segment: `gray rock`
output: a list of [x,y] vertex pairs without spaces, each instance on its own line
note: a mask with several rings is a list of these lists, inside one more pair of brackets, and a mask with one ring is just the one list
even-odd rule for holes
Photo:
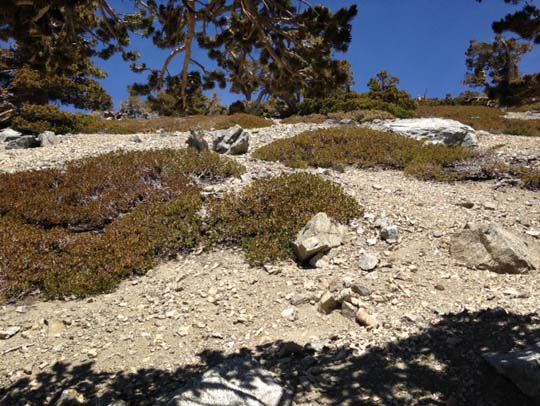
[[332,220],[324,213],[317,213],[298,234],[296,239],[293,244],[297,258],[301,262],[306,262],[317,254],[327,252],[331,249],[341,245],[346,231],[345,227]]
[[167,406],[196,406],[209,405],[232,406],[268,406],[289,405],[290,403],[283,388],[278,385],[274,379],[274,375],[268,371],[261,368],[259,364],[250,359],[238,358],[227,361],[223,364],[206,372],[201,376],[189,383],[173,395],[171,399],[164,402]]
[[18,333],[21,329],[21,327],[19,326],[12,326],[1,330],[0,331],[0,339],[8,339],[12,337]]
[[353,119],[349,118],[344,118],[346,119],[341,119],[339,122],[340,125],[355,125],[356,123],[357,122]]
[[422,118],[418,119],[407,119],[380,121],[375,121],[364,126],[380,131],[392,132],[415,139],[424,141],[431,144],[436,144],[452,146],[474,147],[478,146],[478,141],[476,131],[471,127],[454,120],[438,118]]
[[360,296],[364,296],[366,297],[371,295],[372,293],[371,289],[368,288],[364,286],[357,284],[359,283],[354,283],[351,287],[352,291],[358,295]]
[[359,265],[362,270],[367,271],[371,271],[375,269],[379,261],[376,255],[363,253],[365,254],[362,254],[359,261]]
[[390,226],[385,226],[381,228],[380,234],[380,238],[390,244],[398,243],[399,239],[399,230],[397,226],[393,225],[388,225]]
[[39,142],[41,147],[44,147],[58,145],[61,141],[61,140],[54,132],[50,131],[46,131],[40,134],[39,133],[38,140]]
[[137,135],[136,135],[130,138],[130,140],[131,142],[136,143],[142,143],[142,139]]
[[205,139],[204,134],[203,132],[190,130],[190,134],[188,139],[186,143],[189,147],[194,149],[199,152],[205,151],[209,149],[208,143]]
[[249,148],[249,134],[240,126],[237,125],[229,129],[217,131],[213,140],[213,150],[222,154],[235,155],[239,155],[247,153]]
[[19,132],[10,128],[5,128],[0,131],[0,142],[6,142],[14,140],[23,135]]
[[494,223],[486,225],[476,225],[468,224],[463,230],[452,237],[450,243],[450,253],[457,260],[472,268],[487,270],[499,273],[519,274],[532,270],[540,269],[540,246],[526,236],[518,236]]
[[540,402],[540,342],[535,345],[527,348],[523,350],[505,353],[486,353],[482,357],[499,373],[511,380],[523,393],[537,401]]
[[31,135],[26,135],[24,136],[18,137],[18,138],[8,142],[6,146],[6,149],[21,149],[36,148],[40,146],[40,144],[39,140],[35,137]]

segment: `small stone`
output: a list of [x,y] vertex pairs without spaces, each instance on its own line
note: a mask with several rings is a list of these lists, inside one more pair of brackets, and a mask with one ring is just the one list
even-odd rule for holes
[[434,286],[436,290],[443,291],[445,290],[445,287],[444,286],[440,284],[437,284]]
[[189,326],[181,326],[176,332],[177,335],[181,337],[184,337],[188,335],[190,328]]
[[297,318],[297,309],[293,307],[290,307],[285,309],[281,312],[281,316],[286,319],[290,321],[295,321]]
[[131,142],[136,143],[142,143],[142,139],[137,135],[136,135],[130,138],[130,140]]
[[59,399],[56,404],[58,406],[64,406],[81,405],[86,404],[86,400],[84,396],[74,389],[71,388],[63,390],[61,394]]
[[331,292],[325,292],[319,301],[317,306],[317,310],[321,313],[325,314],[329,314],[339,306],[339,304],[335,299]]
[[373,246],[377,244],[377,238],[370,238],[372,239],[367,239],[366,243],[367,243],[368,246]]
[[365,296],[366,297],[371,295],[372,294],[372,290],[364,286],[359,285],[357,284],[353,284],[351,288],[353,292],[361,296]]
[[372,187],[373,189],[377,190],[381,190],[384,188],[381,185],[377,184],[373,184]]
[[465,208],[470,209],[474,208],[475,204],[473,202],[467,201],[463,201],[465,202],[461,202],[457,203],[457,207],[458,206]]
[[378,323],[377,319],[373,316],[369,314],[363,309],[359,309],[356,314],[355,317],[357,322],[361,325],[367,327],[372,328],[377,327]]
[[382,228],[380,234],[381,239],[385,241],[390,244],[398,243],[399,239],[399,230],[397,226],[391,225]]
[[484,202],[483,205],[484,209],[493,211],[496,210],[497,207],[495,203],[493,202]]
[[21,327],[19,326],[12,326],[5,329],[0,330],[0,339],[9,339],[17,334],[21,329]]
[[540,237],[540,230],[529,230],[525,232],[527,233],[526,234],[533,237],[537,238]]
[[441,231],[438,230],[433,232],[433,237],[436,238],[440,238],[444,236],[444,233]]
[[365,253],[361,255],[359,262],[360,269],[364,271],[371,271],[375,269],[376,268],[379,261],[377,256],[375,255]]
[[53,320],[49,321],[46,321],[46,322],[48,326],[48,335],[50,336],[54,336],[60,334],[64,331],[66,327],[64,322],[61,320]]

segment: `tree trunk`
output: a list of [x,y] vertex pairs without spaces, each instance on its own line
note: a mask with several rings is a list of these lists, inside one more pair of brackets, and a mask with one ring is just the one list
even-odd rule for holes
[[188,13],[188,25],[187,23],[188,30],[186,38],[185,47],[185,53],[183,66],[181,91],[182,103],[183,110],[186,111],[187,109],[187,89],[189,70],[189,66],[191,62],[192,52],[192,46],[195,35],[196,24],[195,7],[195,0],[188,0],[187,2],[189,7],[186,12]]

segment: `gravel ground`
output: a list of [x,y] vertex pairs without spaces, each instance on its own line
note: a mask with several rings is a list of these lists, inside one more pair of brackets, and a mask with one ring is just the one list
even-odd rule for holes
[[[520,235],[540,229],[540,194],[516,188],[494,188],[495,182],[468,182],[453,184],[423,182],[394,171],[348,169],[344,172],[310,170],[342,185],[346,191],[356,197],[366,210],[366,217],[349,226],[346,243],[333,251],[315,269],[304,269],[289,261],[260,269],[248,266],[241,252],[230,250],[193,254],[162,264],[142,277],[124,281],[115,292],[87,299],[44,302],[34,299],[0,306],[0,330],[15,325],[22,328],[12,339],[0,340],[0,405],[31,404],[57,404],[61,393],[74,388],[84,404],[109,404],[116,398],[133,405],[157,403],[156,399],[203,370],[237,354],[256,359],[273,372],[299,405],[534,405],[517,390],[486,366],[480,356],[483,351],[504,351],[525,346],[540,337],[540,279],[537,274],[505,275],[467,269],[453,260],[448,253],[448,238],[470,222],[496,222]],[[141,134],[141,143],[132,142],[133,135],[79,135],[67,137],[59,146],[32,150],[0,151],[0,170],[9,172],[58,166],[67,160],[118,150],[183,147],[187,134],[167,137]],[[345,280],[366,287],[370,293],[358,300],[380,322],[377,328],[365,328],[335,312],[326,316],[317,312],[315,302],[324,290]],[[540,139],[481,133],[481,148],[494,148],[505,158],[538,156]],[[264,172],[275,174],[288,170],[279,164],[262,162],[246,157],[238,157],[250,174],[217,189],[241,188]],[[252,131],[253,148],[321,125],[283,125]],[[372,247],[366,241],[376,235],[375,218],[387,215],[401,230],[401,241],[394,246],[379,241]],[[357,263],[363,252],[379,255],[380,263],[374,272],[362,272]],[[282,312],[293,307],[295,317],[283,317]],[[463,208],[462,202],[472,203],[472,209]]]

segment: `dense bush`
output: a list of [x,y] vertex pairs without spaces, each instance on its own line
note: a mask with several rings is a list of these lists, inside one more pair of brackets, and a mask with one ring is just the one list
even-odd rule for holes
[[239,245],[245,250],[247,258],[251,264],[259,264],[293,256],[291,243],[300,229],[318,212],[324,212],[336,220],[345,224],[352,219],[361,216],[363,211],[354,198],[346,195],[340,186],[313,175],[303,173],[291,175],[286,175],[264,180],[258,180],[241,192],[238,196],[230,195],[223,199],[214,201],[209,208],[210,223],[209,228],[210,237],[213,242]]
[[384,111],[389,113],[396,117],[403,118],[409,118],[415,116],[414,110],[411,110],[398,105],[379,100],[373,99],[366,95],[362,95],[355,93],[351,93],[348,97],[336,99],[329,98],[327,99],[306,99],[298,105],[298,115],[321,114],[325,114],[343,112],[348,112],[358,110],[375,110]]
[[388,169],[405,169],[409,173],[420,176],[424,179],[440,179],[448,180],[456,175],[452,175],[443,170],[455,163],[471,159],[477,154],[473,151],[465,148],[427,145],[422,142],[395,134],[379,132],[360,128],[337,128],[303,133],[295,137],[276,141],[255,151],[254,157],[265,160],[279,161],[290,167],[305,167],[309,166],[341,169],[345,166],[351,165],[361,168],[378,167]]
[[202,240],[201,221],[197,213],[202,206],[199,188],[193,184],[192,177],[214,181],[225,176],[240,175],[242,167],[213,153],[197,154],[191,151],[160,150],[147,152],[114,153],[70,163],[64,170],[35,171],[0,175],[0,292],[0,296],[10,297],[39,288],[52,297],[74,294],[81,296],[110,290],[126,275],[143,271],[152,265],[157,257],[192,248]]
[[11,122],[11,127],[24,133],[38,134],[45,131],[52,131],[59,134],[72,133],[80,131],[85,126],[92,121],[92,118],[81,114],[71,114],[60,110],[57,106],[51,105],[40,105],[25,104],[21,108]]
[[504,112],[496,108],[485,107],[481,106],[428,106],[424,105],[419,107],[418,112],[422,117],[441,117],[453,119],[469,125],[478,130],[483,130],[495,133],[529,136],[540,136],[540,120],[522,120],[508,119],[504,118]]

